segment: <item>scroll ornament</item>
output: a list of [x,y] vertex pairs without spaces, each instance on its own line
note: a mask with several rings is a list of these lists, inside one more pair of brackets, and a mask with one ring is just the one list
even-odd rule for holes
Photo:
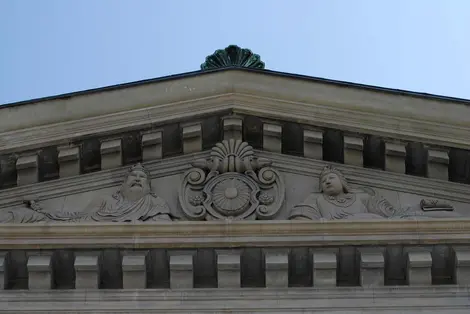
[[252,147],[247,143],[239,140],[229,139],[216,144],[212,149],[209,159],[200,159],[192,163],[192,168],[184,174],[179,193],[179,202],[186,217],[191,220],[207,220],[230,219],[238,220],[249,219],[269,220],[275,217],[284,202],[285,194],[285,186],[281,176],[276,170],[272,168],[269,160],[256,157]]

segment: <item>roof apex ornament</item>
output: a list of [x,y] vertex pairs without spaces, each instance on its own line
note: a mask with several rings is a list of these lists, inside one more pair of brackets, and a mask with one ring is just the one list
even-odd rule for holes
[[224,49],[220,49],[216,50],[212,55],[207,56],[205,62],[201,64],[201,70],[207,70],[226,67],[234,66],[251,68],[264,69],[265,67],[265,63],[261,61],[260,55],[255,54],[250,50],[245,48],[241,48],[236,45],[230,45]]

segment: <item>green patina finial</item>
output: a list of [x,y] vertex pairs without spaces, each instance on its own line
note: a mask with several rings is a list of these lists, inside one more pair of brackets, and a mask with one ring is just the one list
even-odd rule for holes
[[225,67],[234,66],[263,69],[265,68],[265,64],[261,60],[259,55],[252,53],[252,51],[248,49],[243,49],[235,45],[230,45],[224,49],[220,49],[215,51],[212,55],[207,56],[205,62],[201,66],[201,70],[206,70]]

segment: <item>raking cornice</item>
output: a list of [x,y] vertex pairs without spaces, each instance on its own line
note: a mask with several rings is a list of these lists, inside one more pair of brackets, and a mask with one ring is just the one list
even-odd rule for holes
[[99,136],[141,129],[180,120],[195,118],[212,113],[229,110],[272,119],[286,120],[368,134],[450,147],[470,148],[468,137],[470,133],[470,106],[463,103],[388,94],[363,89],[313,82],[261,73],[232,70],[132,87],[63,99],[40,102],[19,107],[3,108],[0,118],[0,154],[68,143],[90,135]]

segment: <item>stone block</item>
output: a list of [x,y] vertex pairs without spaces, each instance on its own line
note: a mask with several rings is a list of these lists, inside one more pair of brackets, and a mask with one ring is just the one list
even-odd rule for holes
[[344,162],[345,164],[363,167],[363,158],[364,140],[362,136],[358,135],[352,135],[344,134]]
[[313,283],[314,287],[323,288],[328,288],[336,286],[337,263],[337,257],[336,253],[332,252],[314,252],[313,257]]
[[6,278],[5,274],[6,266],[6,252],[0,252],[0,290],[3,290],[5,287],[6,281],[5,283]]
[[80,151],[78,146],[64,146],[58,147],[59,155],[58,153],[59,170],[59,174],[60,178],[75,176],[80,174]]
[[139,255],[124,255],[122,262],[123,284],[123,289],[142,289],[146,288],[147,279],[146,276],[146,254],[141,254]]
[[454,248],[455,260],[455,283],[461,286],[465,286],[470,285],[470,248]]
[[240,270],[241,269],[240,262],[240,252],[219,252],[217,255],[218,288],[240,288],[241,284],[241,277]]
[[243,118],[239,116],[233,115],[222,118],[224,119],[223,120],[223,126],[224,134],[223,139],[226,140],[233,139],[238,140],[236,139],[242,140],[243,122]]
[[75,289],[98,289],[99,285],[99,274],[98,255],[84,255],[76,254],[74,263],[75,275]]
[[101,142],[100,150],[101,154],[101,170],[117,168],[122,166],[122,142],[120,138],[119,139],[105,140]]
[[406,149],[405,144],[401,143],[397,143],[385,142],[385,170],[388,171],[405,174],[406,170],[406,166],[405,162],[406,156]]
[[304,130],[304,157],[320,160],[324,159],[323,158],[323,132],[320,130]]
[[174,255],[170,256],[170,288],[173,289],[189,288],[193,288],[193,255]]
[[162,131],[155,131],[151,132],[142,134],[142,159],[144,162],[148,161],[162,158]]
[[282,141],[281,139],[282,135],[282,126],[278,124],[267,123],[263,123],[263,150],[264,150],[272,152],[281,153],[281,149],[282,149],[281,145]]
[[183,141],[183,153],[186,154],[198,152],[202,151],[202,127],[201,123],[195,123],[197,124],[192,123],[192,124],[183,125],[182,137]]
[[52,278],[51,255],[34,255],[28,257],[27,267],[28,271],[28,286],[30,290],[51,289]]
[[34,152],[27,155],[20,156],[16,161],[17,179],[17,186],[32,184],[38,182],[38,153]]
[[288,254],[279,252],[271,252],[267,251],[265,255],[265,263],[266,285],[267,288],[283,288],[288,287]]
[[430,252],[419,251],[417,252],[408,252],[407,257],[407,281],[410,286],[419,285],[431,285],[432,281],[431,272],[432,261],[432,257]]
[[428,177],[431,178],[444,180],[448,181],[448,173],[449,159],[448,150],[444,149],[428,148]]
[[385,263],[383,250],[379,249],[363,249],[359,250],[360,258],[360,278],[362,287],[375,287],[384,286],[384,267]]

